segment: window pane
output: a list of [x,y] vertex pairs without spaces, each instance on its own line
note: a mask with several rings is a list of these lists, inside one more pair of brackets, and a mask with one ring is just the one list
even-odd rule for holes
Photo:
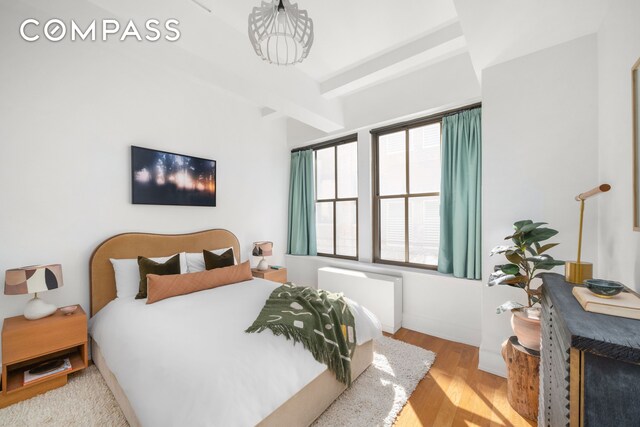
[[406,134],[404,130],[396,133],[385,135],[379,137],[379,147],[378,151],[379,173],[378,175],[380,195],[388,195],[405,194],[406,190]]
[[405,262],[405,225],[404,221],[405,217],[404,203],[404,199],[380,199],[380,255],[382,259]]
[[356,201],[348,201],[344,202],[336,202],[336,255],[353,256],[354,258],[357,254],[357,214]]
[[439,236],[440,218],[439,214],[440,204],[440,198],[436,196],[432,197],[418,197],[409,199],[409,262],[414,263],[432,265],[437,265],[439,246]]
[[335,146],[316,151],[317,196],[316,194],[316,199],[331,199],[335,198]]
[[411,129],[409,132],[409,138],[410,154],[409,158],[410,190],[411,194],[424,193],[440,192],[441,153],[440,148],[440,123],[430,125]]
[[358,193],[357,168],[357,142],[344,144],[337,147],[338,184],[338,198],[352,198],[357,197]]
[[323,202],[321,203],[316,203],[317,249],[317,253],[322,253],[333,254],[334,250],[333,245],[333,202]]

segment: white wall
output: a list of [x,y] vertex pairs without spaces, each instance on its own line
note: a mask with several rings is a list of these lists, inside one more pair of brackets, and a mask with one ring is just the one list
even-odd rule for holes
[[[484,70],[482,78],[483,120],[483,254],[487,254],[509,234],[514,221],[524,219],[547,222],[561,233],[552,240],[562,244],[549,253],[559,259],[576,259],[579,208],[574,196],[599,184],[598,169],[597,45],[595,35],[591,35],[504,63]],[[482,293],[482,342],[480,356],[480,369],[504,375],[504,363],[500,354],[501,343],[512,334],[508,315],[495,315],[495,308],[503,302],[514,298],[526,303],[523,293],[507,287],[492,288],[484,287]],[[597,200],[590,200],[587,206],[584,239],[583,260],[595,262],[597,257]],[[500,263],[502,259],[485,256],[483,262],[483,279],[485,283],[495,264]],[[563,268],[557,268],[556,272],[563,273]]]
[[400,117],[434,109],[441,111],[446,110],[448,106],[473,103],[478,99],[480,92],[480,87],[468,53],[464,53],[422,69],[347,96],[343,100],[343,108],[347,127],[355,129],[391,120],[396,120]]
[[480,310],[481,284],[477,281],[458,279],[435,272],[424,272],[416,269],[388,266],[366,262],[360,262],[322,257],[307,257],[286,255],[286,261],[289,279],[297,283],[317,287],[317,269],[328,266],[389,275],[403,278],[403,304],[402,327],[439,337],[476,346],[480,345],[481,332],[480,327]]
[[[359,262],[339,260],[323,257],[307,257],[287,256],[288,279],[303,284],[317,286],[317,269],[326,266],[334,266],[403,277],[403,327],[443,338],[480,346],[480,300],[482,285],[479,281],[457,279],[431,271],[372,264],[371,171],[371,129],[383,123],[373,123],[375,119],[384,123],[397,122],[409,117],[424,116],[455,106],[459,106],[479,101],[479,86],[467,55],[462,55],[437,65],[434,69],[424,69],[397,80],[374,87],[367,91],[355,94],[345,100],[345,110],[347,122],[366,127],[348,129],[341,134],[358,133],[359,231]],[[290,145],[300,145],[307,137],[305,146],[318,136],[317,131],[295,124],[288,126],[288,140]],[[452,90],[457,77],[459,85]],[[399,118],[400,113],[406,116]]]
[[599,266],[602,277],[618,280],[640,291],[640,233],[632,231],[633,220],[632,133],[632,97],[631,68],[640,57],[640,26],[637,21],[640,14],[640,3],[636,0],[617,0],[613,3],[598,35],[599,109],[599,153],[600,181],[611,183],[612,189],[608,194],[601,196],[599,229],[600,237]]
[[[242,259],[249,258],[252,241],[264,239],[273,240],[275,245],[274,263],[282,263],[285,250],[289,161],[284,123],[261,121],[258,109],[173,72],[165,71],[163,66],[137,60],[123,50],[128,46],[120,43],[28,43],[18,38],[17,25],[30,11],[4,5],[0,9],[0,119],[0,160],[0,193],[2,197],[0,212],[0,270],[38,263],[62,263],[65,287],[41,295],[44,299],[60,306],[79,302],[89,313],[89,258],[94,248],[103,240],[115,234],[128,231],[145,231],[161,233],[180,233],[212,228],[226,228],[237,234],[242,248]],[[218,208],[131,205],[129,146],[133,144],[218,160]],[[0,295],[0,318],[20,314],[29,297]]]

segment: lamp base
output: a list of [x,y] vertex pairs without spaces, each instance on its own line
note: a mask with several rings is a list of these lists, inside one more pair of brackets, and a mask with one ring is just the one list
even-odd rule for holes
[[593,263],[569,261],[568,260],[565,264],[565,277],[566,281],[576,284],[583,284],[584,280],[593,279]]
[[268,263],[264,257],[263,257],[259,263],[256,270],[265,271],[269,269],[269,267]]
[[24,311],[24,317],[29,320],[35,320],[49,316],[53,314],[57,309],[55,305],[47,303],[43,300],[38,298],[37,293],[36,293],[33,299],[30,300],[26,305]]

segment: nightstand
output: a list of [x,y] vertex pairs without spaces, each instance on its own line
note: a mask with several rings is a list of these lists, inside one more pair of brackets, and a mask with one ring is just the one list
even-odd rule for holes
[[253,277],[259,278],[276,282],[283,283],[287,283],[287,272],[286,268],[282,268],[277,270],[269,268],[268,270],[258,270],[253,267],[252,272]]
[[[64,385],[67,383],[67,375],[88,367],[87,328],[87,315],[79,305],[77,309],[72,315],[65,315],[58,309],[53,315],[37,320],[27,320],[23,315],[5,319],[2,330],[2,391],[0,395],[0,408],[7,406]],[[63,357],[68,357],[72,365],[71,369],[39,379],[25,385],[23,381],[25,371],[42,362]]]

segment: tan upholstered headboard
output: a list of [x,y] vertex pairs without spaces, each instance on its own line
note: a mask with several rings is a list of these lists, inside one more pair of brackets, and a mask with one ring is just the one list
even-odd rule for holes
[[189,234],[171,235],[139,233],[128,233],[117,235],[106,240],[96,248],[90,260],[91,304],[91,317],[116,297],[115,274],[109,258],[124,259],[137,258],[138,256],[155,257],[169,256],[179,252],[200,252],[204,249],[213,249],[229,247],[233,247],[236,260],[240,263],[240,250],[238,238],[229,231],[221,229],[214,229]]

